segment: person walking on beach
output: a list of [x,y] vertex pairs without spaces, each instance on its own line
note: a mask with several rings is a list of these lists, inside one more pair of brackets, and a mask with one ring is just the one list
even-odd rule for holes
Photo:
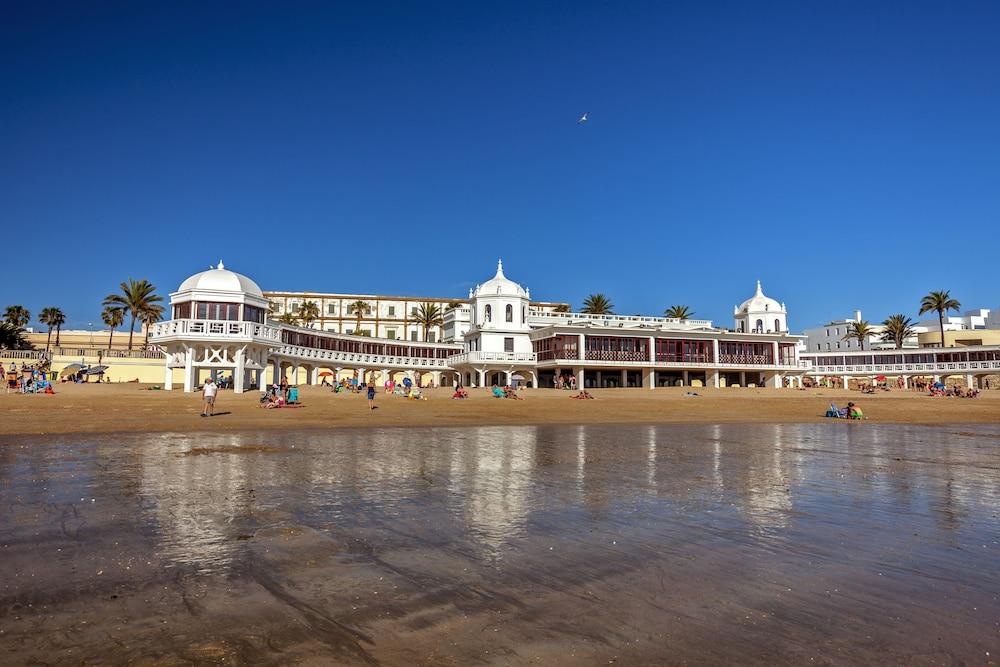
[[203,411],[201,414],[202,417],[214,416],[214,406],[218,388],[211,378],[208,378],[203,387],[203,394],[204,406]]
[[367,398],[370,411],[376,409],[374,404],[376,391],[374,381],[370,381],[367,386]]

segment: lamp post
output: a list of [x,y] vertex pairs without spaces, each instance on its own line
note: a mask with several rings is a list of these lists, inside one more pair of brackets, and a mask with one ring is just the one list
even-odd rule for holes
[[94,336],[93,327],[93,323],[89,321],[88,325],[88,329],[90,334],[90,346],[92,349],[94,345],[93,340],[93,334]]

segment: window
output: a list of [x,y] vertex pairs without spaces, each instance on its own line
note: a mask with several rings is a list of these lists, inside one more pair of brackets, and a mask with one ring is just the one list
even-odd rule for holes
[[522,306],[522,323],[525,323],[526,321],[526,307]]
[[505,308],[505,316],[506,322],[513,322],[513,306],[509,304]]
[[418,331],[414,330],[410,332],[410,340],[415,342],[418,341]]
[[830,343],[828,341],[826,344],[826,351],[830,351],[831,349]]
[[486,322],[490,322],[491,320],[492,314],[492,310],[490,305],[486,305],[485,307],[484,314],[484,321]]
[[764,320],[758,319],[756,322],[756,326],[755,331],[759,333],[762,333],[764,328],[763,321]]
[[243,312],[243,317],[244,321],[263,323],[265,319],[265,311],[261,308],[248,305],[244,305]]
[[189,319],[191,316],[191,302],[185,302],[187,303],[175,304],[173,308],[173,319]]
[[504,352],[514,352],[514,337],[504,337]]
[[282,309],[282,305],[278,302],[272,301],[269,304],[271,312],[275,314],[280,314]]
[[841,347],[841,343],[839,342],[836,343],[837,349],[840,349]]
[[337,304],[333,303],[329,303],[328,305],[327,303],[327,314],[330,315],[336,315],[337,311]]
[[432,342],[430,343],[436,342],[436,332],[432,331],[428,331],[428,342]]
[[410,316],[416,316],[417,314],[417,310],[418,310],[416,306],[412,306],[410,310]]
[[388,306],[387,309],[387,314],[390,318],[395,316],[395,306]]
[[234,303],[221,303],[199,302],[197,305],[197,319],[224,320],[238,320],[239,316],[239,305]]
[[291,306],[291,313],[296,315],[299,311],[299,304],[293,302]]
[[775,318],[774,323],[774,331],[777,332],[781,332],[780,320]]
[[388,329],[386,333],[386,337],[391,340],[395,340],[396,338],[396,330],[394,329]]

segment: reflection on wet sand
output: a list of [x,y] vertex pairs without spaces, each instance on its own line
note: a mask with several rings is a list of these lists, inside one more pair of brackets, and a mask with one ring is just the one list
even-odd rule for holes
[[0,443],[0,655],[4,664],[126,661],[288,663],[313,660],[389,664],[497,662],[718,662],[763,663],[921,661],[986,663],[997,650],[1000,524],[1000,432],[994,427],[787,425],[707,426],[545,426],[314,432],[277,434],[102,436],[61,437],[58,442]]

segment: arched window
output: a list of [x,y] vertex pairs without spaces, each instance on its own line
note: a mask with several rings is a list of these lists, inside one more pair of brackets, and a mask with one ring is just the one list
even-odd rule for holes
[[781,332],[780,321],[779,319],[775,319],[774,324],[774,331],[777,332]]
[[756,322],[756,332],[760,333],[763,332],[763,322],[760,318]]
[[522,323],[525,323],[526,321],[526,307],[522,306]]
[[486,305],[485,307],[484,314],[484,321],[487,322],[491,322],[492,310],[490,305]]
[[506,318],[506,322],[513,322],[513,306],[509,304],[506,307],[505,312]]

